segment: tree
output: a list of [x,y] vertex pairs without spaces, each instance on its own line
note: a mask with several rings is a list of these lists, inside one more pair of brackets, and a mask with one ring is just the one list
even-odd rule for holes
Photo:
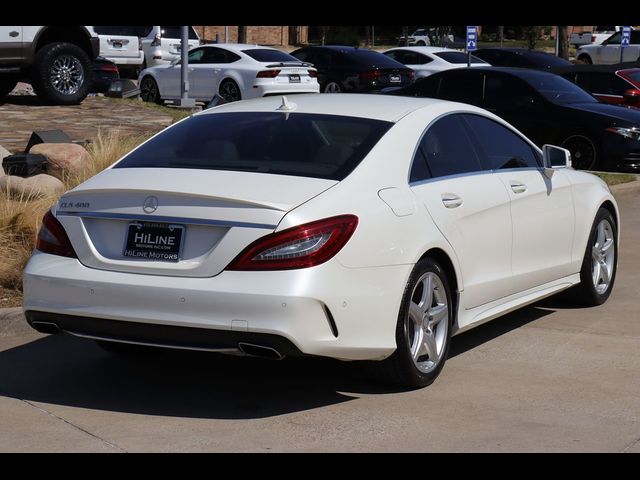
[[523,37],[527,42],[527,49],[531,50],[535,49],[536,43],[540,38],[545,28],[541,26],[527,26],[523,28]]
[[558,35],[559,41],[558,56],[565,59],[569,60],[569,49],[568,26],[557,26],[556,35]]
[[320,26],[321,38],[321,45],[324,46],[326,42],[327,36],[331,28],[331,26]]
[[238,43],[242,44],[247,43],[247,26],[238,26]]

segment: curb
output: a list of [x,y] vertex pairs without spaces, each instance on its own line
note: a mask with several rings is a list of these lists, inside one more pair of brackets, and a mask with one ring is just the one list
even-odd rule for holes
[[17,335],[36,332],[29,326],[24,317],[23,312],[21,307],[15,307],[13,308],[4,308],[0,309],[0,338]]

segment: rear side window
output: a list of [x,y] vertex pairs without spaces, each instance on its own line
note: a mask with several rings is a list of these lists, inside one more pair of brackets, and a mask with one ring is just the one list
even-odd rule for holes
[[463,117],[471,131],[471,135],[476,143],[483,169],[488,170],[495,170],[513,168],[525,168],[529,167],[536,168],[540,165],[532,147],[518,135],[502,125],[492,120],[478,115],[464,114]]
[[260,112],[235,112],[198,115],[183,121],[168,129],[122,159],[114,168],[177,168],[243,171],[342,180],[356,167],[393,124],[385,121],[342,116],[298,113]]
[[[175,39],[181,39],[181,26],[161,26],[161,32],[162,38]],[[188,27],[188,38],[192,40],[197,40],[198,37],[193,27]]]
[[386,56],[379,52],[364,49],[354,49],[353,51],[345,52],[345,55],[353,59],[354,62],[368,67],[391,68],[405,68],[404,65]]
[[300,60],[295,57],[279,50],[267,49],[249,49],[241,51],[258,62],[297,62]]
[[454,69],[441,76],[440,88],[438,94],[438,98],[477,105],[481,105],[483,94],[483,73],[460,69]]
[[[431,178],[474,172],[482,170],[479,160],[459,115],[454,114],[443,117],[430,126],[420,142],[419,148],[424,156]],[[419,176],[419,170],[411,173]]]
[[395,60],[405,65],[423,65],[429,63],[433,61],[433,59],[427,56],[414,51],[404,50],[394,50],[396,51],[385,52],[384,55]]

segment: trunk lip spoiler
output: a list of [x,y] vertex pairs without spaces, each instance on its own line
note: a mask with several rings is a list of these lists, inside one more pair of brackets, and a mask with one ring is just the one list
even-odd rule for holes
[[219,220],[196,218],[164,216],[157,215],[137,214],[111,213],[107,212],[75,211],[62,211],[58,210],[55,216],[70,216],[84,218],[94,218],[118,220],[126,220],[148,222],[156,222],[195,225],[205,225],[227,227],[256,228],[273,230],[278,226],[274,224],[267,224],[248,222],[241,222],[229,220]]
[[290,62],[279,62],[271,64],[266,65],[266,68],[285,67],[306,67],[315,68],[313,64],[305,62],[296,62],[292,61]]

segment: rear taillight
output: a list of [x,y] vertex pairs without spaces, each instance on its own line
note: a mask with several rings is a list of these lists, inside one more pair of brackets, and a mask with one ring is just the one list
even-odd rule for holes
[[156,47],[161,45],[161,37],[158,35],[156,35],[150,45],[153,47]]
[[103,72],[107,72],[119,74],[119,71],[117,65],[109,63],[104,63],[106,64],[102,64],[99,66],[99,70]]
[[275,78],[279,74],[281,70],[264,70],[266,71],[261,71],[257,73],[256,78]]
[[36,249],[45,253],[74,258],[78,258],[63,227],[49,210],[45,215],[43,219],[36,243]]
[[369,71],[363,72],[359,74],[360,79],[364,81],[374,81],[378,79],[381,73],[377,70],[371,70]]
[[308,70],[308,73],[309,77],[313,78],[317,78],[317,71],[315,70]]
[[228,266],[226,270],[284,270],[305,268],[315,266],[326,262],[339,252],[353,234],[358,223],[358,217],[353,215],[342,215],[309,223],[268,235],[257,240],[250,245]]
[[596,40],[596,36],[594,35],[592,35],[591,39],[591,43],[594,43]]

